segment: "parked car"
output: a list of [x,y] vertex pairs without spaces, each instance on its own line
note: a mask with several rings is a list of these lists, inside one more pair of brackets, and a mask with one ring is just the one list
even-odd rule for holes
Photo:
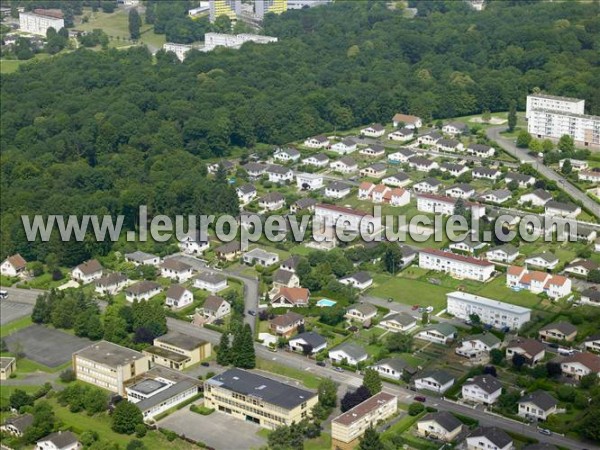
[[201,362],[201,365],[205,367],[210,367],[210,363],[205,361],[206,362]]
[[248,310],[248,314],[252,316],[256,316],[256,311],[252,310]]
[[317,365],[321,367],[326,367],[326,363],[323,361],[317,361],[316,364]]
[[391,297],[390,297],[387,299],[388,303],[391,303],[395,300]]
[[344,369],[340,367],[334,367],[334,370],[338,372],[344,372]]
[[412,308],[412,310],[417,310],[419,307],[418,303],[417,305],[413,305]]
[[539,433],[549,436],[553,434],[552,433],[549,429],[539,428],[538,429]]
[[415,396],[414,399],[415,401],[422,402],[426,402],[426,397],[422,396]]

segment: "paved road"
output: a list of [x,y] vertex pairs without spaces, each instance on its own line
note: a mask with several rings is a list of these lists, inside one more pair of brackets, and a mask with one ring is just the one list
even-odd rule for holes
[[[434,397],[427,397],[427,404],[441,410],[449,411],[477,418],[482,426],[497,426],[510,431],[532,437],[540,441],[574,450],[593,449],[600,449],[599,447],[557,435],[546,436],[539,433],[534,426],[524,424],[501,417],[491,415],[480,409],[476,409]],[[256,355],[261,358],[275,361],[280,364],[309,372],[322,377],[328,377],[339,383],[352,387],[359,387],[362,383],[362,376],[349,372],[338,372],[329,367],[320,367],[300,355],[281,351],[274,353],[261,346],[256,346]],[[216,344],[220,341],[220,333],[197,327],[181,321],[169,318],[168,323],[169,329],[196,336]],[[384,382],[384,390],[398,396],[401,402],[411,402],[415,393],[403,387]]]
[[563,190],[573,198],[581,201],[584,206],[589,209],[596,218],[600,219],[600,205],[599,205],[575,187],[559,174],[545,165],[538,159],[531,157],[526,150],[516,147],[513,141],[500,135],[500,132],[506,130],[506,126],[499,126],[497,127],[491,127],[486,130],[487,137],[501,144],[502,148],[520,161],[532,161],[535,168],[548,179],[556,181],[559,188]]
[[180,254],[172,257],[193,267],[195,270],[199,270],[211,273],[220,274],[240,281],[244,287],[244,301],[246,313],[244,317],[244,322],[250,325],[253,332],[255,328],[256,317],[247,313],[248,310],[258,311],[259,299],[259,282],[257,278],[251,278],[229,271],[216,270],[208,267],[205,262],[194,257]]
[[8,287],[2,287],[2,289],[7,291],[8,295],[7,300],[14,302],[32,305],[35,305],[36,300],[39,295],[44,293],[47,291],[35,289],[23,289]]

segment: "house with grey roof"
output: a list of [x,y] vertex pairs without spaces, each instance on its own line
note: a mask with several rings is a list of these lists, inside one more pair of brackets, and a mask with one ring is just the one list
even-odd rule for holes
[[310,354],[315,354],[323,350],[327,347],[327,340],[322,336],[315,332],[309,331],[311,332],[304,332],[297,335],[289,340],[289,346],[292,351],[303,352],[306,348],[310,348]]
[[455,383],[455,378],[447,372],[440,370],[431,370],[416,376],[414,380],[415,388],[418,390],[428,390],[439,393],[443,393],[451,387]]
[[463,428],[463,423],[452,414],[446,411],[442,411],[434,413],[429,413],[417,422],[417,434],[423,437],[439,440],[446,442],[451,442],[455,440],[461,432]]
[[288,287],[292,288],[296,287],[300,287],[300,283],[299,278],[294,272],[287,270],[281,269],[277,269],[272,276],[273,289],[278,292],[280,287]]
[[384,317],[381,321],[379,325],[383,327],[392,332],[406,332],[417,326],[417,319],[409,314],[402,312],[392,312]]
[[201,289],[206,290],[214,294],[223,290],[228,287],[228,283],[227,278],[223,275],[215,273],[207,272],[202,272],[194,278],[194,287]]
[[455,353],[459,355],[470,359],[477,358],[488,354],[493,349],[499,349],[501,345],[502,341],[493,334],[491,333],[483,333],[465,337],[461,340],[458,346],[455,350]]
[[451,342],[456,338],[457,334],[457,329],[453,326],[451,324],[442,322],[442,323],[433,324],[425,327],[416,334],[415,338],[432,342],[445,345]]
[[495,190],[490,190],[485,192],[479,196],[480,201],[485,201],[497,204],[501,204],[504,203],[512,198],[512,194],[509,190],[505,189],[499,189]]
[[429,177],[413,185],[412,189],[416,192],[421,193],[427,193],[432,194],[438,192],[442,185],[441,181],[440,181],[433,177]]
[[417,140],[418,144],[423,145],[432,146],[436,144],[439,140],[443,139],[443,135],[439,132],[437,131],[431,131],[423,135],[419,136]]
[[185,307],[189,305],[193,302],[193,295],[191,291],[184,287],[178,284],[174,284],[169,287],[166,293],[165,305],[174,309],[179,309]]
[[468,380],[462,385],[462,400],[489,405],[495,403],[502,392],[502,385],[493,375],[480,375]]
[[348,319],[358,321],[364,323],[371,319],[375,317],[377,313],[377,308],[369,303],[360,303],[349,306],[347,310],[345,316]]
[[352,186],[348,184],[341,181],[331,181],[325,188],[324,196],[328,198],[332,198],[337,199],[343,198],[350,194]]
[[524,194],[519,198],[518,202],[520,205],[527,204],[531,204],[532,206],[536,206],[540,207],[543,206],[553,198],[551,193],[542,189],[537,189],[532,192]]
[[545,215],[556,217],[572,218],[576,218],[581,212],[581,207],[573,203],[568,203],[551,200],[544,205],[545,211]]
[[411,179],[407,174],[402,172],[398,172],[398,173],[388,176],[382,179],[382,183],[388,186],[397,187],[405,187],[411,183]]
[[472,174],[473,178],[480,179],[485,179],[495,181],[501,176],[501,172],[499,170],[485,167],[477,167],[472,170]]
[[32,425],[34,420],[33,415],[29,414],[24,414],[19,416],[7,418],[4,423],[0,427],[0,431],[4,432],[17,437],[22,437],[26,430]]
[[277,192],[271,192],[261,197],[258,202],[259,207],[267,211],[274,211],[282,209],[285,205],[285,197],[281,193]]
[[273,157],[278,160],[284,162],[284,163],[297,161],[300,158],[301,154],[297,149],[290,147],[286,148],[278,148],[275,152]]
[[119,273],[112,273],[102,277],[94,282],[95,288],[95,292],[101,295],[114,295],[126,286],[129,282],[128,278],[124,275]]
[[474,196],[476,192],[474,187],[469,184],[465,183],[459,183],[448,187],[445,191],[445,195],[454,198],[458,198],[467,199]]
[[248,183],[243,185],[236,188],[236,193],[238,197],[240,204],[245,205],[252,201],[256,197],[257,193],[257,189],[253,185]]
[[495,153],[495,149],[493,147],[483,144],[470,144],[465,151],[470,154],[482,158],[489,158],[493,157]]
[[464,145],[459,140],[453,139],[446,139],[444,138],[437,141],[435,145],[437,151],[444,152],[448,152],[452,153],[459,152],[464,150]]
[[70,431],[59,431],[50,434],[41,439],[36,442],[36,449],[51,450],[76,450],[82,447],[78,440],[76,435]]
[[103,268],[99,261],[95,259],[92,259],[81,264],[75,267],[71,272],[71,277],[73,280],[81,282],[83,284],[88,284],[92,282],[101,278],[103,274]]
[[192,266],[188,264],[172,258],[166,260],[160,265],[161,273],[161,277],[169,278],[178,282],[185,282],[191,278],[193,270]]
[[339,280],[340,283],[351,286],[360,290],[366,289],[372,285],[373,279],[371,275],[366,271],[360,271],[353,274],[344,277]]
[[536,180],[533,176],[524,174],[517,172],[508,172],[505,177],[504,181],[508,184],[512,182],[516,182],[520,188],[525,188],[534,185]]
[[512,439],[506,432],[499,428],[493,427],[479,427],[469,434],[466,440],[468,450],[475,450],[492,449],[499,450],[514,450],[514,444]]
[[335,152],[342,155],[346,155],[356,151],[357,147],[357,143],[352,138],[346,138],[341,141],[336,143],[331,146],[331,151]]
[[126,261],[132,263],[137,266],[140,265],[147,265],[158,266],[162,260],[159,256],[140,251],[135,251],[132,253],[126,253],[124,256]]
[[159,294],[162,290],[162,286],[159,284],[152,281],[143,280],[133,284],[125,288],[126,300],[130,302],[139,301],[146,301],[155,296]]
[[292,170],[288,168],[279,165],[273,164],[268,166],[265,172],[268,176],[269,181],[276,183],[292,182],[294,174]]
[[361,176],[373,178],[381,178],[385,175],[387,168],[386,164],[382,163],[375,163],[361,169],[359,173]]
[[209,243],[207,235],[201,230],[194,230],[182,237],[178,244],[178,246],[183,253],[191,255],[197,255],[201,254],[209,248]]
[[279,262],[279,254],[272,252],[268,252],[260,248],[254,248],[243,255],[242,259],[245,264],[252,265],[259,265],[265,267],[270,266]]
[[550,252],[544,251],[544,252],[533,255],[525,259],[524,263],[528,266],[532,266],[552,270],[557,266],[559,262],[559,258]]
[[416,373],[417,369],[409,364],[401,358],[385,358],[369,366],[372,369],[377,371],[382,377],[396,380],[400,380],[404,374],[413,375]]
[[365,349],[358,345],[348,341],[347,341],[328,351],[328,356],[333,363],[341,364],[343,363],[352,366],[358,365],[359,363],[368,359],[368,354]]
[[468,127],[465,123],[461,122],[450,122],[442,126],[442,131],[445,133],[453,136],[462,134],[466,131],[468,131]]
[[311,155],[301,161],[304,165],[308,165],[313,166],[319,168],[325,167],[329,164],[330,160],[328,156],[323,153],[319,153],[317,154]]
[[510,244],[505,244],[500,246],[494,247],[486,251],[485,256],[487,260],[502,262],[507,263],[512,263],[518,258],[519,254],[519,250],[514,246]]
[[566,341],[570,342],[574,340],[578,333],[577,327],[569,322],[563,321],[559,321],[548,324],[544,326],[538,331],[538,335],[541,340],[546,341],[551,340],[562,341]]
[[231,308],[230,304],[226,300],[219,296],[211,295],[206,298],[206,299],[202,307],[197,309],[196,312],[207,320],[212,321],[224,318],[231,312]]
[[346,174],[355,173],[358,169],[358,165],[356,161],[352,158],[347,156],[331,162],[330,165],[331,169],[335,172]]
[[313,212],[318,201],[316,199],[309,197],[304,197],[295,201],[290,207],[290,211],[292,214],[296,214],[300,212],[305,211]]
[[552,414],[557,413],[557,408],[558,404],[557,400],[544,390],[538,390],[537,391],[527,394],[518,401],[518,415],[527,418],[532,418],[538,420],[545,420]]

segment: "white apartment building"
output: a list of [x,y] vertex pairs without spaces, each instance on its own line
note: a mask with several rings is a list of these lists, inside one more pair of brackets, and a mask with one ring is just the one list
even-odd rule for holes
[[184,61],[187,54],[194,46],[187,44],[183,44],[167,42],[168,43],[163,44],[163,50],[167,52],[173,52],[177,57],[180,61]]
[[[426,193],[421,193],[417,195],[417,209],[421,212],[446,215],[454,215],[455,207],[458,199],[450,197]],[[470,208],[472,216],[475,218],[481,218],[485,213],[485,206],[473,202],[465,201],[464,203],[466,207]],[[417,185],[415,185],[413,190],[417,190]]]
[[40,9],[36,9],[32,12],[23,12],[19,13],[19,27],[22,32],[45,36],[49,28],[53,28],[57,32],[65,26],[62,11],[53,9],[49,10]]
[[513,330],[517,330],[531,318],[531,310],[523,307],[502,302],[471,294],[464,292],[456,291],[447,294],[447,312],[463,320],[470,320],[470,315],[474,313],[478,315],[482,323],[487,324],[499,329],[506,328]]
[[419,256],[419,267],[425,269],[438,271],[450,274],[453,277],[461,279],[470,279],[478,281],[486,281],[490,279],[494,271],[494,264],[486,260],[460,255],[435,249],[425,249],[420,251]]
[[538,138],[549,138],[557,141],[563,135],[570,135],[578,146],[600,149],[600,116],[585,115],[584,110],[585,100],[541,94],[527,96],[527,106],[526,117],[528,121],[528,132]]
[[375,217],[364,212],[334,205],[318,204],[315,209],[314,219],[318,225],[325,225],[325,229],[335,225],[336,228],[350,232],[357,232],[366,233],[370,235],[380,230],[382,226],[381,221],[381,217]]
[[320,189],[323,185],[323,177],[322,175],[307,173],[300,173],[296,174],[297,189],[306,190],[313,190]]

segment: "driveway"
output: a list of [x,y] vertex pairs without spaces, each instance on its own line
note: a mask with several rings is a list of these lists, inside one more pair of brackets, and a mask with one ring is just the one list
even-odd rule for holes
[[262,428],[255,424],[249,423],[219,412],[215,412],[207,416],[196,413],[190,411],[188,406],[166,417],[157,423],[161,428],[165,428],[198,442],[202,442],[208,446],[218,450],[243,449],[257,449],[266,446],[267,441],[256,433]]

